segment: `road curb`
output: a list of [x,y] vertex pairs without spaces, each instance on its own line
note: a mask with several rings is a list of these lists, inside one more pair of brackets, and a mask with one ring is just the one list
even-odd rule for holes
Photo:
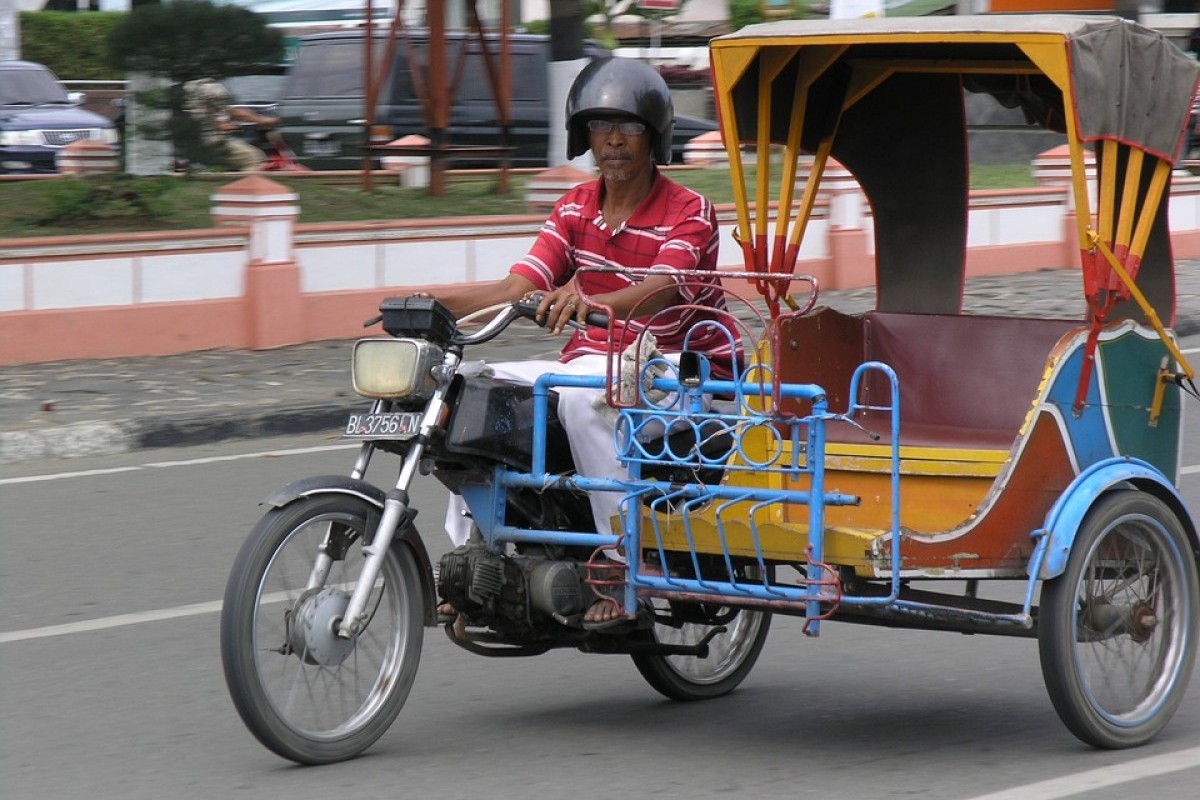
[[[343,400],[255,410],[230,410],[187,414],[172,418],[159,414],[152,419],[109,421],[87,421],[27,430],[0,432],[0,466],[30,461],[126,453],[145,449],[200,445],[233,440],[327,432],[333,438],[342,429],[348,414],[365,409],[368,401],[354,396]],[[1180,337],[1200,334],[1200,315],[1178,318],[1174,332]]]
[[153,420],[136,420],[101,422],[80,422],[56,427],[0,433],[0,465],[45,459],[120,454],[144,449],[199,445],[225,441],[326,431],[335,436],[343,427],[349,413],[363,410],[365,401],[275,409],[247,414],[228,412],[183,416],[174,419],[158,417]]

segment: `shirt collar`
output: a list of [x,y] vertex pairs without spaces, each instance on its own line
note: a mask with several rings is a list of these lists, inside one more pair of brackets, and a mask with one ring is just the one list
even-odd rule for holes
[[[666,183],[656,165],[652,165],[653,171],[652,183],[650,190],[630,216],[625,223],[625,227],[645,227],[640,218],[648,213],[648,209],[653,208],[663,191]],[[605,186],[603,178],[598,178],[597,183],[597,190],[594,196],[595,206],[592,211],[593,224],[599,225],[602,214]]]

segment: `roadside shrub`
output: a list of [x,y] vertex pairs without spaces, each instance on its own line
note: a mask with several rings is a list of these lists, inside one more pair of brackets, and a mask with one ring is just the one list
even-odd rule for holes
[[172,184],[166,181],[119,174],[104,174],[80,177],[66,178],[53,181],[47,191],[43,208],[30,211],[27,222],[40,226],[51,226],[68,222],[72,224],[126,219],[143,221],[170,215],[165,196]]
[[20,14],[21,53],[23,59],[43,64],[51,69],[61,80],[121,80],[124,76],[123,71],[109,63],[107,42],[110,32],[127,14],[111,12],[74,13],[44,11],[40,12],[24,12]]

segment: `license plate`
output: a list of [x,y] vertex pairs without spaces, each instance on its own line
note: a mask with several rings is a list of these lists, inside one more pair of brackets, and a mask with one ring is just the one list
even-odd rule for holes
[[305,139],[303,149],[306,156],[322,157],[325,156],[336,156],[341,154],[341,145],[339,141],[334,139],[311,139]]
[[366,439],[390,439],[394,440],[410,438],[418,433],[422,416],[422,412],[389,412],[385,413],[350,414],[343,434],[343,438]]

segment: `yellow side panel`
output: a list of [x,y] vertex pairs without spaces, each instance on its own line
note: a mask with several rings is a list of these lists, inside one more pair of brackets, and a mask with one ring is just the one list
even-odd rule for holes
[[[994,477],[902,475],[900,482],[900,524],[906,531],[923,534],[933,534],[948,531],[968,520],[976,513],[994,483]],[[886,531],[891,525],[891,480],[888,474],[837,470],[827,470],[825,478],[826,490],[861,497],[859,506],[827,506],[825,510],[826,526]],[[808,509],[804,506],[786,505],[783,512],[784,521],[794,524],[807,522]],[[807,475],[787,485],[788,489],[803,490],[808,488]]]
[[[727,550],[732,556],[753,558],[759,555],[768,560],[797,563],[807,561],[806,549],[809,542],[807,525],[783,525],[768,521],[763,513],[755,514],[755,529],[758,539],[756,547],[749,522],[752,503],[725,504],[714,503],[689,515],[685,526],[682,516],[662,513],[655,515],[647,510],[643,512],[642,548],[654,550],[661,546],[665,551],[688,552],[693,549],[699,553],[718,555]],[[873,542],[886,532],[825,527],[825,563],[862,568],[873,567],[870,556]],[[717,523],[718,507],[721,521]]]

